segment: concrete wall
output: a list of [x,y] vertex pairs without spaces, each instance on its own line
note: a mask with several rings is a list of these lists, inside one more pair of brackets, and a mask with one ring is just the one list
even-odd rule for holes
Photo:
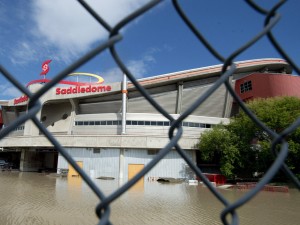
[[[109,149],[101,148],[99,153],[94,153],[92,148],[65,148],[68,152],[73,158],[76,161],[83,161],[83,169],[86,173],[95,178],[102,176],[118,178],[119,176],[119,157],[120,153],[119,149]],[[59,155],[58,160],[58,169],[61,168],[68,169],[69,167],[68,162],[64,159],[62,155]]]
[[53,103],[49,103],[44,105],[41,112],[41,120],[44,125],[50,132],[57,133],[67,133],[69,129],[69,127],[71,120],[70,118],[71,112],[72,107],[70,102],[68,101],[69,102]]
[[[186,168],[186,163],[179,155],[176,151],[171,151],[162,159],[158,163],[144,178],[146,179],[149,177],[164,177],[181,178],[185,178],[188,176]],[[124,179],[127,180],[128,178],[128,164],[142,164],[146,165],[157,155],[149,155],[147,150],[125,149],[124,154]],[[185,151],[190,157],[192,160],[192,151]]]
[[[75,161],[83,161],[83,170],[92,177],[95,178],[102,176],[107,177],[114,177],[115,179],[119,179],[120,172],[123,177],[123,181],[127,182],[128,176],[128,164],[142,164],[147,165],[156,155],[149,155],[148,150],[144,149],[125,149],[122,152],[122,163],[120,163],[120,149],[105,148],[101,148],[99,153],[94,153],[92,148],[67,148],[68,153],[72,156]],[[185,162],[179,155],[176,151],[172,151],[158,163],[144,178],[146,179],[149,177],[162,177],[185,178],[190,175]],[[68,162],[59,154],[58,161],[58,169],[62,168],[67,169],[69,168]],[[186,152],[193,161],[193,151],[186,151]]]

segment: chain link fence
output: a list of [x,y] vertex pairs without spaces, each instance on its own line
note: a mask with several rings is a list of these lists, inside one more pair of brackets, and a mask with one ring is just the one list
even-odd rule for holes
[[[289,147],[285,137],[295,131],[300,125],[300,118],[283,131],[281,133],[277,133],[270,129],[255,116],[245,105],[232,88],[229,82],[229,78],[236,70],[234,60],[237,56],[250,47],[263,37],[267,37],[270,42],[285,60],[291,65],[295,72],[299,74],[299,68],[282,48],[272,33],[272,28],[277,24],[280,19],[278,9],[286,2],[281,0],[269,11],[261,7],[251,0],[246,0],[246,3],[260,14],[265,15],[265,21],[263,29],[254,37],[229,56],[225,58],[205,39],[200,30],[195,27],[183,10],[177,0],[173,0],[172,3],[176,10],[179,16],[203,45],[209,50],[211,54],[223,64],[221,76],[207,92],[201,96],[176,120],[163,109],[149,94],[139,83],[125,65],[115,49],[115,44],[122,40],[123,36],[118,32],[123,28],[137,18],[152,8],[157,6],[161,1],[159,0],[154,0],[140,8],[122,20],[116,25],[112,27],[85,2],[83,0],[79,0],[80,3],[100,25],[104,27],[110,34],[108,40],[93,49],[81,58],[73,63],[58,74],[50,82],[45,84],[39,91],[34,94],[30,92],[11,74],[6,70],[4,66],[0,65],[0,70],[3,75],[23,93],[27,95],[30,100],[28,104],[28,113],[19,117],[5,129],[0,132],[0,140],[8,135],[14,128],[31,119],[40,130],[54,146],[61,155],[71,164],[84,180],[91,189],[98,197],[100,201],[96,208],[96,213],[99,219],[99,224],[111,224],[110,219],[110,204],[130,188],[142,177],[154,167],[174,147],[181,157],[185,160],[187,164],[204,183],[218,200],[224,205],[224,209],[221,213],[221,219],[223,224],[239,224],[239,219],[236,210],[244,204],[251,200],[275,175],[279,170],[283,170],[288,178],[290,178],[298,189],[300,189],[300,182],[285,164],[285,160],[289,152]],[[41,107],[39,99],[42,95],[48,91],[61,80],[76,69],[100,53],[109,48],[111,54],[121,70],[126,74],[129,79],[146,99],[164,116],[170,121],[171,126],[168,134],[170,141],[164,148],[159,151],[158,155],[148,164],[136,176],[110,195],[106,197],[103,193],[93,182],[85,172],[78,166],[74,160],[60,144],[42,124],[36,116]],[[189,158],[179,145],[178,142],[183,132],[181,125],[183,120],[189,115],[198,107],[222,84],[225,84],[228,91],[246,114],[272,138],[272,146],[270,150],[276,157],[276,159],[260,181],[255,187],[234,203],[231,203],[223,197],[207,179],[200,170]],[[274,147],[280,145],[280,151],[276,152]]]

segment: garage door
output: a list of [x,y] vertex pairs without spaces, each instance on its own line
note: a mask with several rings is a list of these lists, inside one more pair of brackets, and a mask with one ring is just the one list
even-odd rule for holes
[[[79,175],[77,171],[69,164],[69,168],[68,177],[79,177]],[[76,161],[77,164],[82,170],[83,166],[83,162],[81,161]]]
[[[128,167],[128,180],[132,179],[134,176],[144,168],[144,164],[129,164]],[[130,189],[135,190],[139,190],[144,188],[144,177],[143,177]]]

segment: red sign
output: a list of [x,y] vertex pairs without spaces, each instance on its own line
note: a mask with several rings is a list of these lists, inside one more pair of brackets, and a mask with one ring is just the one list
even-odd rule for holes
[[25,102],[29,100],[28,96],[24,95],[16,99],[14,99],[14,105],[19,104]]
[[49,72],[50,68],[48,64],[53,60],[47,60],[43,62],[42,67],[42,73],[41,71],[40,75],[45,75]]
[[110,85],[104,86],[94,86],[88,85],[90,86],[80,86],[64,88],[56,88],[56,95],[76,94],[79,93],[92,93],[103,92],[107,92],[111,91],[111,87]]

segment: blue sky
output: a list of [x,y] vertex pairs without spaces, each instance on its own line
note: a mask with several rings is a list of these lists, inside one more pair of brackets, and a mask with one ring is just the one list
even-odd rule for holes
[[[50,79],[88,51],[94,46],[105,41],[109,34],[96,23],[94,19],[75,0],[0,0],[0,63],[20,81],[25,85],[32,80],[40,78],[41,66],[46,59],[52,60],[47,78]],[[176,13],[170,1],[164,1],[156,7],[126,26],[121,32],[124,36],[123,40],[116,45],[119,54],[130,70],[138,78],[147,77],[207,66],[221,64],[204,47],[188,29]],[[197,1],[193,0],[179,1],[189,17],[211,43],[225,57],[229,55],[261,30],[264,23],[264,16],[256,12],[243,1],[239,0],[224,1],[218,0]],[[299,18],[300,0],[289,0],[279,11],[282,17],[278,25],[273,29],[274,35],[291,57],[297,62],[300,52],[299,45]],[[97,1],[93,0],[88,2],[112,26],[131,12],[147,2],[147,0],[123,0]],[[122,74],[107,50],[74,72],[98,73],[108,82],[121,81]],[[252,47],[236,58],[236,61],[264,58],[281,58],[268,41],[267,38],[263,38]],[[0,75],[0,99],[10,99],[21,95],[4,77]],[[260,5],[269,10],[277,1],[270,0],[259,0]]]

